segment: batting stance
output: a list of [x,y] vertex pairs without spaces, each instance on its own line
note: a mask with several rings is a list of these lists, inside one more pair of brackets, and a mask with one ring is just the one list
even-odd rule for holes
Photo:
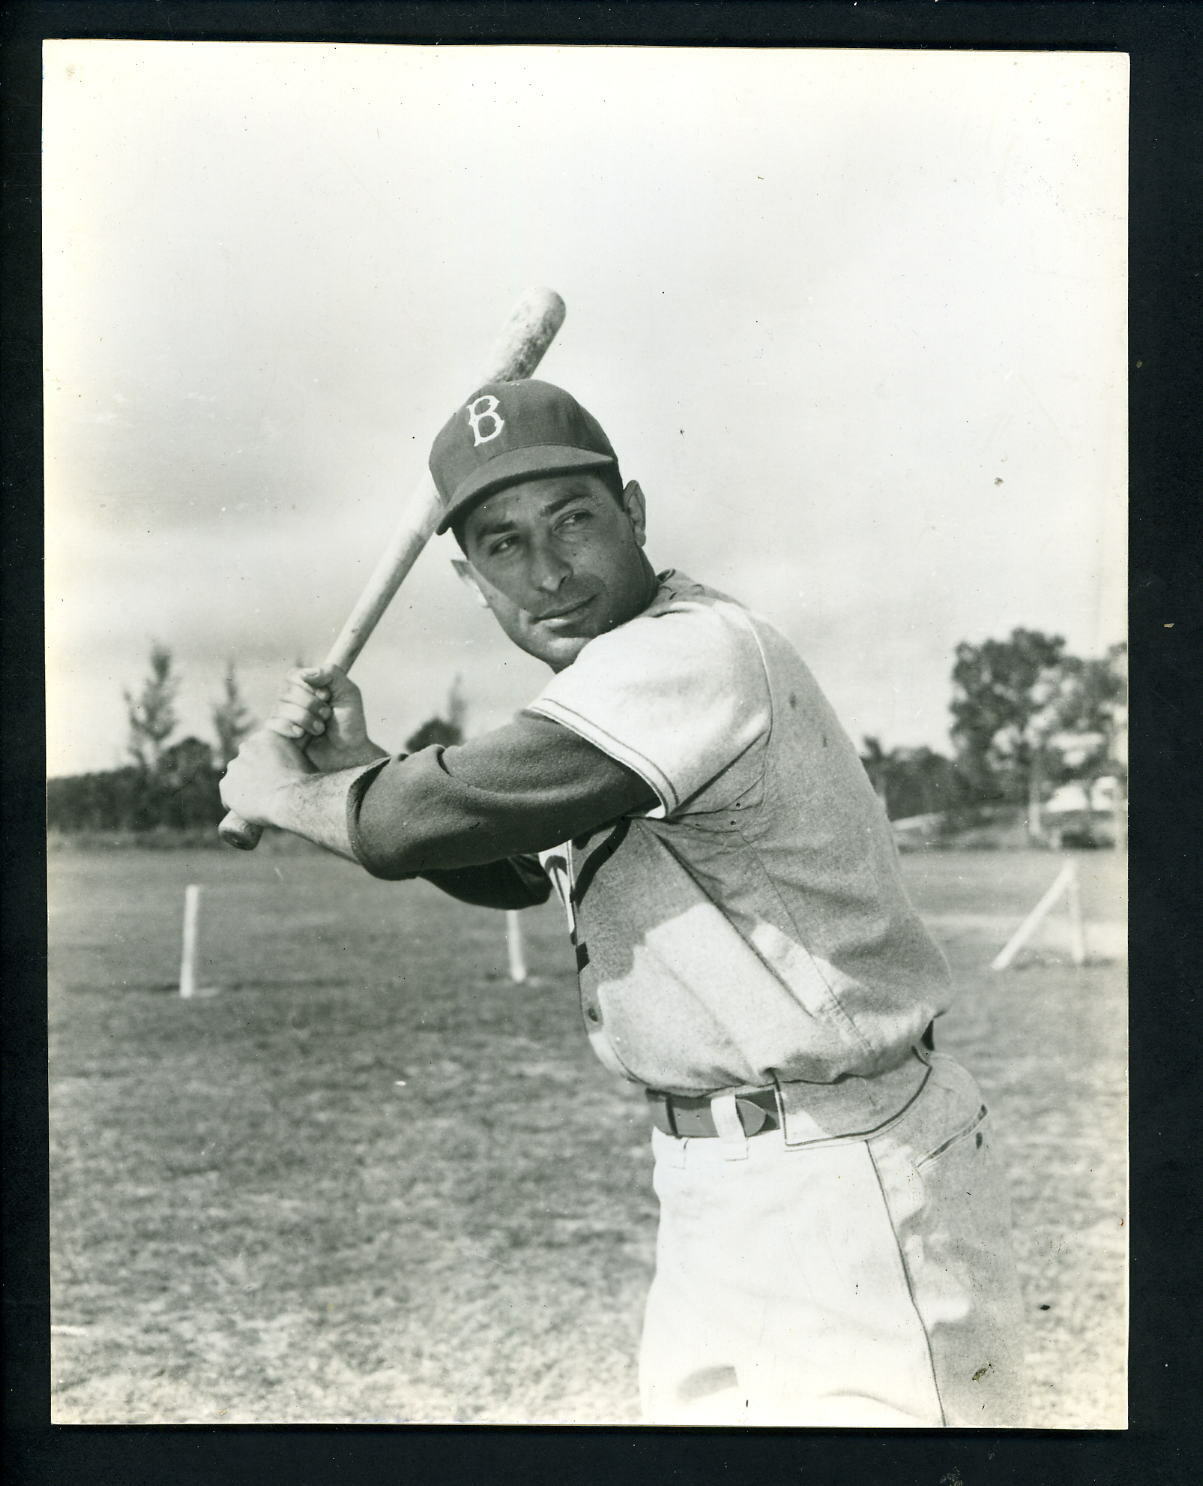
[[989,1115],[970,1073],[933,1047],[932,1024],[951,1000],[947,966],[907,900],[888,823],[851,743],[795,649],[762,617],[674,569],[656,572],[645,557],[645,503],[597,421],[562,389],[534,380],[483,385],[450,419],[432,446],[430,467],[471,584],[512,642],[550,667],[551,681],[510,724],[465,744],[391,757],[368,738],[358,689],[335,667],[291,672],[271,722],[245,743],[222,785],[225,804],[250,821],[295,832],[391,880],[422,876],[463,901],[509,909],[543,902],[553,885],[568,912],[585,1032],[606,1067],[646,1089],[661,1217],[640,1357],[642,1405],[649,1422],[843,1426],[996,1426],[1022,1423],[1017,1289],[1009,1253],[1009,1210],[992,1157]]

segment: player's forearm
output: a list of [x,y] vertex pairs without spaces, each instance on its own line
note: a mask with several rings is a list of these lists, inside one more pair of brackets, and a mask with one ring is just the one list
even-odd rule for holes
[[380,764],[388,755],[380,754],[359,766],[333,772],[299,775],[273,792],[268,823],[353,861],[358,860],[352,841],[348,815],[348,803],[357,780]]
[[[300,775],[273,791],[266,823],[275,825],[374,871],[371,861],[365,861],[355,842],[359,795],[390,757],[374,746],[359,766],[337,771]],[[469,903],[496,908],[524,908],[546,901],[550,885],[535,859],[500,860],[470,867],[435,868],[389,873],[396,878],[422,876],[452,896]],[[438,853],[438,844],[430,842],[422,831],[408,849],[416,861]]]

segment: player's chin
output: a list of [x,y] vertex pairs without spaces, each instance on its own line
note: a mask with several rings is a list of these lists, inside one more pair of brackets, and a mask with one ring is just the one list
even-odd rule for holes
[[592,632],[579,634],[550,634],[544,631],[530,635],[528,644],[522,647],[555,670],[562,670],[571,664],[594,636]]

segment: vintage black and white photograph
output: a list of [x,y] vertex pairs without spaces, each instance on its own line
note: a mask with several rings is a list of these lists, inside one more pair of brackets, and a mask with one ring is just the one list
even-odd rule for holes
[[707,1425],[866,1429],[1125,1429],[1127,1421],[1127,57],[1119,52],[55,40],[42,49],[52,1420],[57,1424]]

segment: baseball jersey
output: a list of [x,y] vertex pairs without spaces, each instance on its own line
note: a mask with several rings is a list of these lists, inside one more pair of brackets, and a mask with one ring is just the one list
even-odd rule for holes
[[830,1083],[847,1075],[871,1076],[897,1065],[950,998],[947,966],[904,892],[891,829],[854,748],[797,651],[766,621],[715,591],[670,570],[644,613],[587,644],[572,665],[554,677],[527,710],[569,729],[641,777],[657,799],[654,806],[540,855],[568,911],[577,954],[585,1024],[596,1052],[609,1067],[653,1088],[691,1093],[792,1081]]
[[352,842],[363,864],[381,876],[424,875],[467,900],[515,907],[544,897],[534,853],[565,904],[576,951],[584,1025],[602,1062],[637,1083],[682,1093],[868,1078],[897,1066],[949,999],[948,969],[907,898],[888,821],[850,741],[796,650],[767,622],[715,591],[669,570],[649,607],[629,622],[588,642],[570,667],[556,675],[513,725],[462,749],[430,749],[360,778],[348,803]]

